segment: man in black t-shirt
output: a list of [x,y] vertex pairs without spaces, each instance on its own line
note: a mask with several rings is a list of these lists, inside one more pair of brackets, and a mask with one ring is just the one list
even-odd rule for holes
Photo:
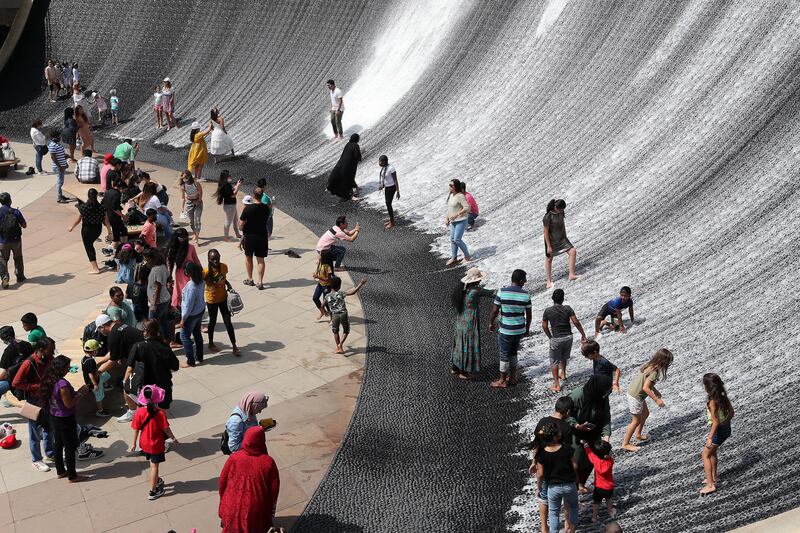
[[[270,207],[261,203],[262,189],[258,187],[253,190],[252,196],[245,197],[244,202],[246,204],[240,216],[239,227],[242,231],[243,237],[240,245],[244,252],[246,264],[247,276],[243,283],[250,286],[254,285],[263,290],[263,281],[265,269],[264,259],[268,252],[268,244],[267,223],[270,213]],[[258,265],[259,282],[255,283],[253,279],[253,257],[255,255]]]
[[[127,360],[134,346],[138,343],[143,341],[144,337],[141,331],[132,326],[128,326],[120,321],[112,321],[110,317],[105,314],[100,314],[95,321],[98,330],[107,337],[107,341],[109,352],[107,359],[115,363],[121,367],[127,363]],[[137,407],[135,400],[131,398],[123,391],[123,397],[128,407],[128,411],[116,419],[120,423],[130,422]],[[101,358],[97,360],[98,365],[104,363],[106,358]]]
[[567,362],[570,356],[573,342],[571,325],[574,325],[581,335],[581,342],[586,343],[586,336],[581,324],[571,307],[563,304],[565,296],[563,289],[556,289],[552,295],[554,304],[543,312],[542,329],[549,339],[549,355],[554,383],[549,389],[558,393],[561,389],[560,380],[566,380],[566,372]]
[[33,348],[27,341],[18,341],[15,337],[14,329],[10,326],[3,326],[0,330],[0,340],[7,345],[0,359],[0,398],[2,398],[3,406],[7,407],[11,404],[5,399],[5,395],[11,388],[11,382],[13,377],[7,372],[28,357],[33,354]]
[[[124,214],[121,203],[121,190],[126,184],[116,175],[109,171],[108,179],[113,185],[105,192],[102,203],[105,208],[108,215],[109,223],[111,227],[113,247],[111,249],[112,255],[114,250],[122,243],[127,242],[128,232],[126,225],[127,215]],[[105,254],[109,250],[105,248],[103,250]]]

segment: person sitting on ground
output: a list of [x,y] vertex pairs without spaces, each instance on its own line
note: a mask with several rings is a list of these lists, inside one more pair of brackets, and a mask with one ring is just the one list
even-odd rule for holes
[[[103,406],[103,401],[105,397],[106,383],[110,380],[111,376],[109,372],[105,369],[101,370],[98,366],[96,361],[100,347],[100,343],[94,339],[89,339],[84,344],[84,355],[81,361],[81,368],[85,384],[92,390],[95,398],[96,406],[96,416],[101,417],[109,417],[112,415],[106,411]],[[106,367],[110,366],[111,362],[107,362]]]
[[606,375],[613,379],[613,386],[612,391],[617,392],[620,390],[619,381],[621,373],[618,367],[609,361],[604,357],[600,355],[600,347],[598,342],[594,340],[588,340],[582,345],[581,349],[582,355],[593,362],[593,375],[599,374]]
[[[634,322],[634,316],[633,301],[631,297],[631,289],[627,286],[623,286],[620,290],[619,296],[605,303],[599,311],[595,320],[595,339],[600,339],[602,335],[602,330],[606,328],[618,329],[614,322],[617,319],[620,333],[626,333],[626,329],[623,322],[622,315],[622,310],[628,307],[631,324]],[[604,320],[606,317],[610,317],[609,321]]]
[[96,184],[100,183],[100,170],[97,160],[92,155],[92,151],[89,149],[83,149],[83,157],[76,163],[75,175],[78,182],[84,184]]
[[594,468],[595,479],[594,483],[592,513],[592,522],[597,523],[600,504],[605,499],[609,518],[614,518],[616,514],[613,504],[613,495],[615,484],[613,476],[613,470],[614,460],[611,454],[611,444],[602,440],[598,440],[591,446],[585,440],[581,442],[588,457]]
[[117,269],[117,273],[115,277],[115,283],[123,283],[127,285],[132,284],[134,281],[133,273],[135,266],[135,261],[134,257],[135,253],[131,243],[124,243],[118,250],[114,259]]
[[[346,291],[341,291],[342,279],[334,275],[331,279],[331,291],[325,296],[325,300],[331,319],[331,325],[336,345],[336,354],[345,354],[344,343],[348,336],[350,329],[349,318],[345,301],[345,297],[355,295],[366,284],[366,279],[362,278],[358,285]],[[343,334],[340,340],[339,331],[341,325]]]
[[125,294],[121,288],[117,286],[112,286],[109,291],[110,301],[104,312],[114,321],[119,321],[129,326],[135,326],[136,322],[133,309],[125,300]]
[[631,382],[628,389],[627,400],[632,419],[626,430],[623,440],[622,448],[628,451],[638,451],[639,447],[630,443],[632,436],[638,441],[648,441],[650,437],[642,432],[649,414],[646,400],[649,396],[660,408],[666,407],[660,392],[655,387],[655,383],[666,380],[668,368],[673,363],[673,355],[671,351],[665,348],[660,348],[651,358],[649,362],[642,366]]
[[334,244],[338,241],[354,242],[357,238],[360,232],[360,224],[356,223],[355,229],[347,231],[348,223],[345,215],[337,217],[337,218],[334,226],[326,231],[320,238],[315,249],[319,253],[327,249],[333,254],[335,271],[339,271],[344,270],[342,264],[346,251],[346,247]]
[[477,203],[471,193],[467,192],[466,183],[462,181],[461,184],[461,189],[467,201],[470,206],[470,212],[467,219],[467,229],[473,229],[476,221],[479,215],[479,208]]
[[33,345],[38,341],[46,337],[47,337],[45,330],[38,324],[38,317],[33,313],[28,312],[23,315],[20,320],[24,331],[27,331],[27,339],[30,344]]
[[230,416],[226,423],[226,428],[229,437],[228,442],[228,446],[231,452],[235,452],[241,448],[243,438],[246,431],[250,428],[259,425],[257,415],[267,408],[269,397],[258,391],[249,392],[242,396],[237,405],[232,411]]
[[[0,359],[0,398],[2,398],[2,405],[9,408],[12,404],[6,399],[6,394],[12,389],[11,385],[14,376],[12,374],[24,360],[31,356],[33,352],[33,348],[30,343],[16,339],[14,330],[12,326],[4,326],[0,328],[0,339],[6,346]],[[20,401],[12,394],[15,404]]]
[[554,383],[549,389],[558,393],[561,389],[560,380],[566,380],[566,370],[568,359],[570,358],[573,341],[571,325],[575,326],[581,334],[582,343],[586,343],[586,336],[581,324],[571,307],[563,304],[565,296],[563,289],[555,289],[552,295],[553,304],[544,311],[541,325],[545,334],[549,339],[549,356]]
[[153,248],[157,248],[157,227],[156,223],[157,219],[157,211],[151,208],[146,211],[147,219],[141,229],[140,236],[149,247]]
[[246,431],[240,452],[232,454],[225,463],[219,478],[219,496],[220,500],[218,511],[224,533],[267,531],[272,528],[280,486],[278,470],[274,460],[268,454],[265,432],[261,427],[251,427]]

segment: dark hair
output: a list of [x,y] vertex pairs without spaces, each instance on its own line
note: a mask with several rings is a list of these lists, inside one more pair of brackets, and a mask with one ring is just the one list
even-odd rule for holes
[[591,339],[593,340],[588,340],[583,344],[581,348],[581,352],[584,356],[588,357],[589,354],[596,353],[600,353],[600,347],[598,341]]
[[477,286],[480,282],[473,282],[466,285],[460,282],[454,287],[451,297],[451,300],[454,307],[459,315],[463,314],[466,304],[465,299],[470,289]]
[[326,84],[330,84],[335,85],[335,83],[333,79],[328,79],[326,83]]
[[380,155],[378,159],[379,161],[379,163],[384,163],[388,164],[388,156],[384,155]]
[[113,298],[115,294],[120,293],[120,294],[124,294],[124,293],[120,287],[116,286],[112,286],[109,290],[109,295],[112,299]]
[[335,223],[336,226],[340,226],[345,223],[346,223],[346,216],[344,215],[340,215],[342,216],[337,217]]
[[115,257],[120,263],[127,263],[134,260],[134,251],[132,246],[128,247],[121,245],[117,250]]
[[[714,401],[717,410],[721,409],[726,413],[726,417],[731,415],[732,405],[726,391],[724,384],[719,375],[712,373],[706,373],[703,377],[703,384],[708,396],[708,401]],[[711,413],[712,417],[716,417],[718,413]]]
[[559,429],[557,424],[552,422],[547,423],[543,424],[539,431],[538,435],[536,435],[540,440],[546,444],[552,444],[557,442],[560,436]]
[[143,185],[142,190],[143,195],[156,196],[157,194],[157,187],[155,183],[151,181],[148,182]]
[[93,206],[99,206],[98,195],[98,191],[94,188],[90,188],[87,192],[87,204]]
[[193,262],[190,261],[185,264],[184,268],[184,272],[196,285],[203,281],[203,271],[200,266]]
[[64,118],[65,120],[74,118],[74,109],[70,107],[64,109]]
[[53,140],[57,140],[60,138],[61,132],[58,128],[53,128],[50,132],[50,139]]
[[256,185],[258,187],[263,188],[266,186],[267,182],[268,181],[264,178],[261,178],[257,180]]
[[563,289],[558,288],[560,289],[555,289],[552,294],[552,299],[555,304],[563,304],[565,296],[564,293]]
[[155,217],[157,216],[157,212],[155,209],[151,208],[150,208],[148,209],[147,209],[145,214],[149,220],[151,217]]
[[334,259],[333,252],[329,249],[323,249],[320,253],[320,263],[328,265],[333,267]]
[[89,157],[93,156],[92,155],[92,150],[88,149],[84,149],[82,152],[84,156]]
[[609,376],[602,374],[598,374],[590,377],[582,387],[583,395],[583,402],[581,408],[574,416],[579,423],[583,423],[590,420],[595,413],[603,412],[609,410],[609,403],[608,396],[612,389],[612,381]]
[[640,368],[641,372],[644,372],[649,369],[650,371],[655,370],[657,373],[657,379],[663,381],[667,379],[667,371],[673,360],[673,355],[671,351],[665,348],[661,348],[655,352],[655,353],[648,362]]
[[43,124],[43,122],[41,118],[37,118],[33,121],[32,126],[32,127],[37,128]]
[[259,186],[257,186],[253,189],[252,193],[252,197],[254,202],[259,203],[261,202],[261,198],[263,193],[263,189]]
[[154,405],[152,401],[152,387],[145,386],[142,391],[143,396],[147,399],[146,409],[147,408],[148,415],[155,415],[157,412],[157,406]]
[[157,320],[148,318],[143,320],[143,332],[148,335],[148,339],[152,339],[166,344],[160,332],[160,328],[159,324]]
[[215,198],[217,205],[222,205],[224,199],[222,194],[222,190],[228,183],[227,181],[230,176],[230,172],[227,170],[222,170],[218,179],[217,189],[211,196]]
[[566,204],[565,200],[561,199],[551,199],[548,203],[546,208],[547,212],[552,212],[555,208],[564,209],[566,208]]
[[38,340],[33,344],[33,348],[35,352],[40,352],[47,349],[55,347],[55,342],[52,338],[48,337],[43,337]]
[[7,325],[0,328],[0,341],[13,341],[15,338],[15,334],[14,330],[12,326]]
[[355,133],[350,136],[349,141],[350,142],[358,143],[360,140],[360,135],[356,133]]
[[71,363],[70,358],[64,355],[57,355],[47,368],[41,380],[40,387],[38,391],[40,399],[46,399],[52,395],[55,384],[68,373]]
[[620,293],[625,293],[630,297],[632,293],[632,292],[629,286],[624,286],[620,289]]
[[574,402],[570,396],[561,396],[556,402],[555,407],[555,411],[565,417],[569,415],[574,408]]
[[4,193],[0,193],[0,205],[9,206],[11,205],[11,195],[6,192],[2,192]]
[[218,112],[215,107],[210,110],[210,118],[215,121],[217,121],[218,116]]
[[164,265],[164,260],[163,253],[159,250],[155,248],[148,248],[142,251],[143,257],[150,263],[151,263],[155,266]]
[[181,174],[180,179],[190,184],[194,183],[195,179],[195,178],[191,171],[189,170],[185,170],[181,172]]
[[330,279],[330,285],[333,291],[339,291],[341,288],[342,283],[342,279],[336,275],[332,275]]
[[601,439],[597,439],[591,446],[594,453],[598,456],[602,458],[608,457],[611,453],[612,447],[610,443],[605,441]]
[[466,183],[462,181],[461,184],[461,192],[464,193],[465,193],[467,189],[466,184]]
[[[461,193],[461,183],[459,179],[451,179],[450,182],[453,186],[455,193]],[[451,195],[453,193],[448,193],[448,200]]]
[[194,140],[195,136],[200,130],[199,128],[195,128],[190,131],[190,143],[194,143],[195,142]]
[[515,269],[512,273],[511,279],[512,283],[517,284],[524,284],[527,278],[527,275],[525,271],[520,269]]
[[30,324],[35,326],[38,325],[38,320],[37,316],[33,313],[29,312],[30,313],[26,313],[21,317],[20,321],[25,324]]
[[184,228],[177,228],[174,232],[167,245],[166,252],[167,261],[171,266],[173,268],[179,268],[183,263],[188,253],[189,246],[188,237],[188,231]]
[[125,138],[123,141],[124,143],[133,144],[133,140],[129,138]]

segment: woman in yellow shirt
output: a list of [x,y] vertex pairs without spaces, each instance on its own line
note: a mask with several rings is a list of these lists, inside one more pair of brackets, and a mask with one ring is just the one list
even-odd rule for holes
[[228,266],[220,261],[221,257],[219,252],[215,248],[208,251],[208,268],[204,269],[205,293],[205,298],[209,315],[208,331],[209,351],[218,353],[219,349],[214,343],[213,339],[218,310],[221,314],[232,346],[232,355],[241,356],[240,350],[237,345],[233,326],[231,320],[231,313],[228,306],[227,291],[231,286],[226,277],[228,270]]
[[211,123],[205,130],[201,130],[199,122],[193,122],[191,126],[190,141],[192,143],[188,157],[187,167],[193,174],[196,180],[200,181],[203,167],[208,162],[208,153],[205,139],[211,133],[212,129]]

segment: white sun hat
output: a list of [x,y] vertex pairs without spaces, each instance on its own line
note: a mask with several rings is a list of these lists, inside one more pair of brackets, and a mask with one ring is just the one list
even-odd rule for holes
[[467,271],[465,276],[459,281],[465,285],[485,280],[489,275],[485,272],[480,270],[476,267],[472,267]]

